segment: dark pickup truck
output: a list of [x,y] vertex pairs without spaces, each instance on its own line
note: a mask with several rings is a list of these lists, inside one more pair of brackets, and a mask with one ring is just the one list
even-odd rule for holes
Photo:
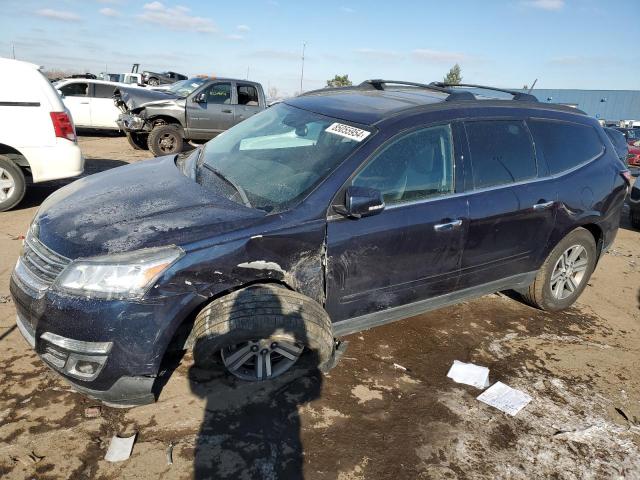
[[164,72],[158,72],[144,71],[142,74],[142,79],[143,83],[151,86],[155,86],[174,83],[178,81],[189,79],[185,75],[170,71]]
[[114,91],[114,102],[122,112],[118,120],[118,125],[126,134],[130,144],[137,149],[149,149],[156,156],[178,153],[182,151],[185,140],[203,141],[213,138],[236,124],[266,108],[266,100],[262,86],[258,83],[232,79],[195,78],[175,83],[168,90],[158,91],[136,88],[122,87]]

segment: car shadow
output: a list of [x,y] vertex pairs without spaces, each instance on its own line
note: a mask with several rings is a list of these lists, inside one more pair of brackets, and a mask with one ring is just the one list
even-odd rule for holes
[[77,177],[74,177],[38,183],[32,183],[29,177],[27,181],[27,188],[25,196],[21,202],[12,210],[17,211],[31,208],[39,206],[46,198],[57,190],[77,180],[90,175],[128,164],[127,162],[119,160],[105,159],[86,159],[83,174]]
[[[320,396],[322,388],[322,376],[317,364],[318,355],[315,351],[307,349],[294,367],[276,378],[259,382],[243,381],[225,371],[222,366],[215,370],[204,370],[194,366],[190,368],[188,375],[192,392],[207,401],[200,430],[193,445],[194,479],[224,478],[281,479],[303,479],[304,456],[299,409]],[[270,335],[294,334],[285,328],[278,327]],[[278,325],[288,325],[287,316],[281,309],[277,314],[282,320]],[[306,345],[306,335],[295,334],[295,341]],[[241,328],[242,319],[238,319],[235,328]],[[242,302],[242,295],[238,295],[236,304]]]

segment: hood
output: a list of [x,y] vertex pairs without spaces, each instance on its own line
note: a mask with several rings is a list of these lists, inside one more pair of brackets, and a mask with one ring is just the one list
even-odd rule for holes
[[142,88],[132,88],[122,87],[115,90],[114,94],[114,98],[126,105],[127,110],[132,110],[150,103],[158,104],[167,103],[177,100],[182,100],[182,98],[174,94],[164,91],[153,90]]
[[174,156],[169,156],[120,167],[83,178],[59,190],[45,200],[36,217],[39,229],[39,238],[47,247],[70,259],[174,244],[183,245],[242,228],[255,223],[266,216],[264,212],[246,207],[202,187],[181,173],[174,163]]

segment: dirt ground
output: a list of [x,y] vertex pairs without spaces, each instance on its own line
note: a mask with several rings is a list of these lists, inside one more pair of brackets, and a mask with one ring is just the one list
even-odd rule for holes
[[[184,357],[164,388],[156,404],[127,410],[102,407],[98,417],[91,419],[87,408],[98,404],[74,392],[33,353],[15,327],[15,311],[9,295],[9,277],[21,247],[21,238],[41,201],[64,182],[33,187],[21,209],[0,214],[0,466],[0,478],[77,479],[209,478],[224,479],[432,479],[559,478],[563,479],[640,478],[640,232],[631,230],[625,215],[614,247],[605,255],[576,307],[562,314],[544,314],[500,293],[351,336],[342,362],[328,374],[296,370],[268,385],[239,383],[221,373],[195,370],[189,355]],[[489,366],[491,382],[500,381],[529,393],[533,401],[514,418],[476,401],[479,390],[455,383],[445,376],[454,359]],[[147,152],[133,152],[122,137],[81,137],[89,174],[150,156]],[[136,433],[138,437],[130,460],[112,465],[103,459],[112,436]]]

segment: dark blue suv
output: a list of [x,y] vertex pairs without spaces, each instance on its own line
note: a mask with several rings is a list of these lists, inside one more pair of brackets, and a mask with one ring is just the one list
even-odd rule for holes
[[81,391],[110,403],[132,405],[153,401],[161,365],[169,349],[191,348],[197,366],[225,368],[230,374],[249,381],[276,377],[304,358],[323,369],[333,365],[338,337],[506,288],[520,292],[527,303],[548,311],[568,308],[581,293],[604,250],[614,241],[628,185],[628,174],[598,122],[577,109],[539,103],[524,93],[501,91],[508,99],[491,98],[474,87],[372,80],[358,86],[312,92],[274,106],[240,124],[191,153],[154,159],[92,175],[57,191],[43,203],[32,224],[11,281],[20,330],[44,361]]

